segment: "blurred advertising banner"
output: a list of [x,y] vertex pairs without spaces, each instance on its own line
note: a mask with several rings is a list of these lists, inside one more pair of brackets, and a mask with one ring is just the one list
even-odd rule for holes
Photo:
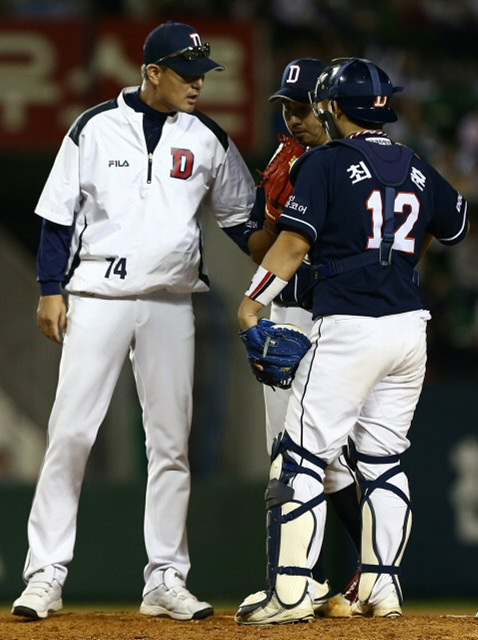
[[[145,37],[158,23],[108,19],[64,22],[3,20],[0,29],[0,149],[55,150],[75,117],[90,106],[115,97],[124,86],[140,85],[141,79],[142,48]],[[203,39],[211,43],[212,57],[226,67],[225,72],[209,72],[198,108],[217,121],[232,137],[243,153],[260,149],[262,132],[267,129],[263,121],[267,99],[257,88],[263,87],[267,66],[266,54],[262,49],[265,38],[261,26],[253,22],[194,21]]]

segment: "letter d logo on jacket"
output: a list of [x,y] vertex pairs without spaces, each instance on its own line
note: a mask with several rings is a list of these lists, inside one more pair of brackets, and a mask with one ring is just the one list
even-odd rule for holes
[[172,147],[171,152],[173,165],[170,174],[171,177],[185,180],[191,176],[193,170],[194,160],[194,155],[189,149],[173,148]]

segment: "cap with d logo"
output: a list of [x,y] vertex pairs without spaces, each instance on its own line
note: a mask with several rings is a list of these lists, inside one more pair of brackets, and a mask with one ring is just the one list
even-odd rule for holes
[[210,50],[209,42],[203,43],[197,31],[190,25],[171,21],[162,24],[149,33],[145,41],[143,51],[143,61],[145,65],[156,64],[166,66],[181,74],[202,75],[212,70],[224,70],[223,66],[209,58]]
[[269,97],[269,101],[273,102],[283,98],[302,103],[309,103],[309,91],[314,89],[318,78],[327,65],[319,59],[311,58],[304,58],[291,61],[286,67],[282,75],[281,86],[279,90]]

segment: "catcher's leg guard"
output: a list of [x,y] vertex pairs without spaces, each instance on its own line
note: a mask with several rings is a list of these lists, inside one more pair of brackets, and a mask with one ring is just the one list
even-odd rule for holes
[[[359,602],[371,604],[373,615],[400,615],[400,606],[402,602],[402,594],[398,574],[399,566],[410,534],[412,519],[407,477],[401,469],[399,455],[380,457],[370,456],[356,452],[357,460],[357,474],[362,490],[362,536],[359,593]],[[397,602],[388,612],[378,614],[374,609],[387,599]]]
[[[308,564],[308,557],[313,538],[316,531],[316,519],[313,509],[325,500],[322,475],[313,469],[312,465],[324,471],[326,463],[295,444],[285,432],[278,440],[273,449],[273,461],[271,467],[270,479],[266,494],[268,542],[267,546],[268,558],[268,580],[269,592],[275,592],[280,603],[286,607],[296,606],[303,598],[308,589],[308,579],[313,576]],[[297,500],[296,491],[290,484],[299,474],[304,474],[315,481],[315,497],[305,502]],[[290,454],[296,453],[302,463],[297,462]],[[313,463],[305,467],[304,462]]]
[[[242,602],[235,621],[246,624],[265,624],[291,622],[313,618],[314,614],[312,602],[314,593],[309,595],[309,582],[312,583],[312,567],[315,563],[319,545],[315,545],[311,554],[313,543],[317,530],[316,517],[313,510],[324,502],[323,484],[322,477],[326,463],[293,442],[286,432],[277,438],[273,446],[270,479],[265,495],[267,514],[267,591],[254,594]],[[299,479],[303,481],[299,494],[313,497],[303,501],[298,498],[296,485],[300,484]]]

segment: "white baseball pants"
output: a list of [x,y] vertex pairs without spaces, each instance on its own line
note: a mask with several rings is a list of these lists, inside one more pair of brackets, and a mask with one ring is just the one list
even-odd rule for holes
[[[292,387],[292,394],[286,417],[286,429],[294,442],[320,458],[329,462],[335,459],[351,434],[360,453],[379,458],[403,453],[410,445],[407,435],[422,388],[426,365],[426,324],[431,315],[426,311],[421,310],[378,318],[355,316],[331,316],[317,319],[311,335],[312,346],[301,363]],[[378,488],[374,494],[375,521],[374,544],[384,565],[395,565],[397,551],[403,539],[403,528],[407,510],[405,502],[391,491]],[[325,527],[326,507],[325,502],[313,509],[317,519],[317,531],[312,544],[308,562],[313,566],[320,552]],[[304,503],[317,493],[317,483],[304,474],[298,474],[293,483],[296,499]],[[380,576],[370,600],[371,604],[379,602],[394,589],[390,575],[385,574]],[[359,462],[359,469],[366,480],[373,480],[388,469],[387,465]],[[406,475],[402,472],[390,481],[408,497],[408,484]]]
[[[274,391],[271,387],[264,385],[265,414],[266,424],[266,436],[267,452],[271,453],[272,444],[277,435],[284,431],[285,420],[288,404],[292,393],[291,389]],[[270,315],[270,319],[277,324],[287,323],[299,326],[309,337],[314,326],[311,313],[299,307],[287,307],[272,303]],[[334,493],[346,488],[355,480],[342,454],[328,465],[324,481],[325,494]]]
[[48,444],[28,523],[29,550],[24,571],[26,581],[43,566],[54,565],[60,582],[65,583],[68,563],[73,559],[78,504],[88,456],[104,418],[125,359],[129,351],[139,398],[142,407],[148,462],[148,474],[144,520],[144,532],[148,563],[145,568],[145,593],[155,587],[161,570],[172,566],[186,578],[190,567],[186,531],[186,521],[190,489],[190,477],[187,448],[191,422],[194,357],[194,319],[191,296],[162,291],[136,298],[104,299],[71,295],[69,299],[68,324],[62,352],[57,392],[48,427]]

